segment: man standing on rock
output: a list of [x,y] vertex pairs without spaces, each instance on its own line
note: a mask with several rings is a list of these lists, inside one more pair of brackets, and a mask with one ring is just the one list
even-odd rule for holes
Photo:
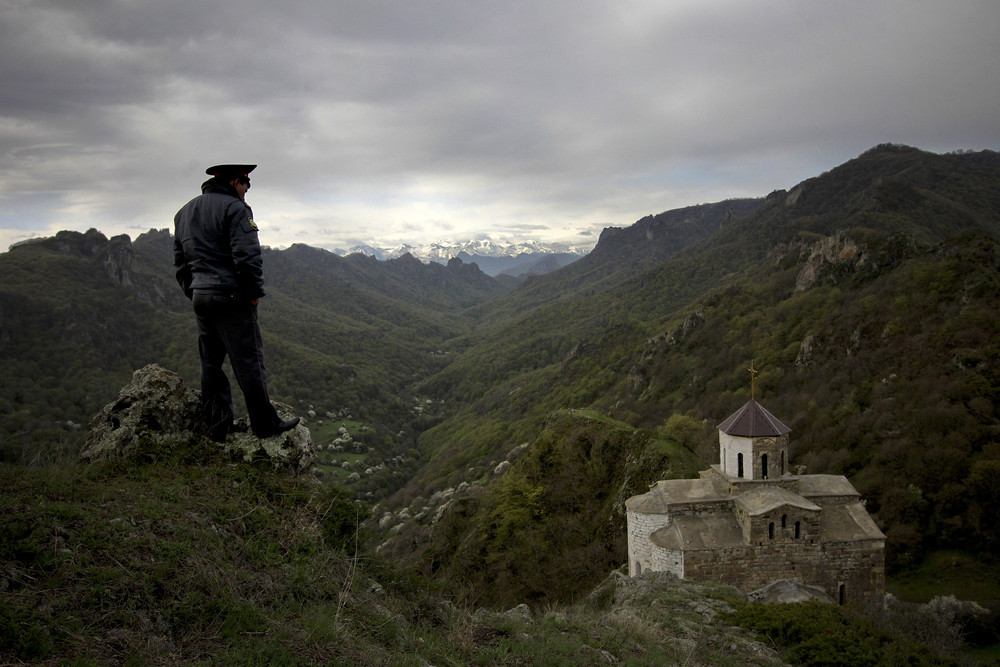
[[251,209],[244,199],[250,184],[249,174],[257,165],[229,164],[210,167],[205,172],[213,177],[202,184],[202,193],[179,210],[174,219],[174,261],[177,279],[187,297],[192,300],[198,327],[198,340],[201,363],[202,409],[210,436],[217,441],[225,440],[233,424],[233,409],[230,385],[223,368],[227,354],[244,397],[252,429],[258,437],[269,437],[294,428],[300,421],[299,417],[287,420],[280,418],[269,398],[261,337],[257,317],[257,300],[264,296],[261,249]]

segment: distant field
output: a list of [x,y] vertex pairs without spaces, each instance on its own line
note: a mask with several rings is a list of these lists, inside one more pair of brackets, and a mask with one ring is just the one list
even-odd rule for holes
[[[345,451],[335,452],[327,450],[318,453],[318,460],[315,467],[323,472],[325,482],[341,485],[348,485],[347,479],[351,472],[358,472],[355,468],[349,470],[341,467],[340,462],[346,460],[352,463],[366,459],[367,455],[367,446],[364,453],[355,453],[352,442],[345,446]],[[362,423],[356,420],[340,418],[332,419],[326,419],[310,421],[308,425],[314,443],[328,444],[340,436],[339,429],[344,426],[352,438],[358,435],[361,431]]]

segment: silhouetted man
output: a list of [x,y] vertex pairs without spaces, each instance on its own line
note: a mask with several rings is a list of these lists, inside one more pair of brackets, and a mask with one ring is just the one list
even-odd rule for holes
[[252,431],[259,437],[268,437],[294,428],[300,421],[298,417],[284,421],[270,402],[261,338],[257,318],[257,301],[264,296],[261,249],[251,209],[244,199],[250,184],[249,174],[257,165],[216,165],[205,170],[212,177],[202,184],[202,194],[186,204],[174,217],[174,262],[178,282],[192,302],[198,325],[198,340],[201,363],[202,410],[210,436],[217,441],[225,440],[233,424],[233,410],[230,384],[222,368],[227,355],[246,402]]

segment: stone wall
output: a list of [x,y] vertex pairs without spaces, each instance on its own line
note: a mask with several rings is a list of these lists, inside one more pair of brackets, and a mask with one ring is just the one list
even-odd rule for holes
[[[790,471],[790,463],[788,459],[788,436],[749,438],[729,435],[720,431],[719,444],[720,470],[729,477],[750,480],[774,479]],[[762,455],[767,455],[767,475],[764,474]],[[739,460],[741,454],[743,459],[743,476],[739,476]]]
[[856,602],[875,594],[881,595],[885,589],[884,544],[879,540],[868,540],[859,542],[846,542],[828,543],[824,545],[824,554],[837,567],[831,567],[827,570],[819,567],[818,579],[836,600],[840,594],[839,586],[844,585],[842,602]]
[[[741,522],[744,527],[744,535],[749,543],[762,543],[767,541],[784,542],[800,541],[819,538],[821,534],[820,512],[788,507],[774,514],[741,518]],[[798,538],[795,534],[795,522],[799,523]],[[786,517],[785,526],[781,526],[781,515]],[[773,523],[773,534],[771,527]]]
[[635,576],[649,569],[656,569],[652,563],[651,551],[655,548],[649,536],[656,530],[670,523],[670,515],[641,513],[627,510],[627,521],[629,561],[629,576]]
[[[711,581],[734,586],[746,594],[782,579],[788,579],[820,586],[835,600],[856,601],[884,591],[884,559],[881,542],[877,540],[846,543],[821,543],[811,539],[785,542],[773,541],[747,546],[686,551],[680,568],[683,576],[689,579]],[[671,564],[677,555],[665,549],[654,548],[653,563],[663,563],[664,570],[677,572],[678,566]]]
[[812,502],[822,507],[845,505],[849,505],[859,502],[859,497],[856,495],[845,495],[841,496],[822,496],[806,497]]
[[729,484],[730,495],[734,497],[740,494],[758,489],[763,486],[768,487],[774,486],[779,487],[794,493],[799,493],[799,482],[797,477],[791,476],[787,476],[776,479],[762,480],[739,480],[734,478],[730,478],[726,480]]
[[732,506],[732,501],[729,499],[708,501],[696,502],[672,502],[670,505],[670,512],[669,516],[675,517],[680,516],[702,516],[725,513],[730,513]]
[[655,571],[660,571],[672,573],[679,578],[683,579],[685,570],[684,565],[684,553],[680,550],[674,550],[654,547],[651,554],[651,569]]
[[[775,438],[765,437],[753,439],[752,453],[753,467],[751,478],[755,480],[762,480],[778,478],[790,467],[786,458],[788,439],[787,434]],[[767,456],[767,469],[765,472],[763,456]]]

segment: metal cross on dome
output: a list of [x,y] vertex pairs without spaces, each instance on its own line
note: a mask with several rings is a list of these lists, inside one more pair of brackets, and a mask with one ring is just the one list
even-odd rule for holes
[[754,361],[752,358],[750,366],[747,370],[751,373],[751,398],[755,400],[755,382],[756,376],[760,372],[754,368]]

